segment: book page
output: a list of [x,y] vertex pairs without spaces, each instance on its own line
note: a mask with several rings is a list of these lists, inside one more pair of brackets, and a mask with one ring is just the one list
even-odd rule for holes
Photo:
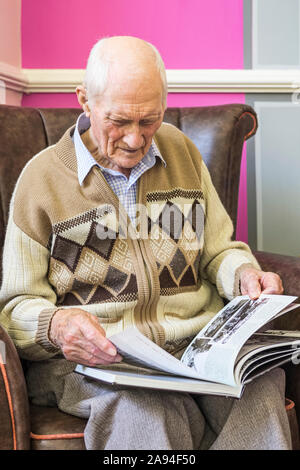
[[[289,342],[277,338],[277,341],[271,343],[265,342],[265,338],[260,337],[257,341],[257,335],[253,335],[242,349],[243,353],[239,355],[239,359],[236,364],[235,369],[235,376],[239,384],[244,378],[244,373],[248,373],[254,363],[264,360],[269,360],[273,357],[281,355],[283,352],[288,354],[291,357],[297,358],[300,351],[300,337],[297,341],[293,339]],[[263,350],[257,342],[263,340]],[[256,344],[249,344],[247,343],[253,339]]]
[[109,339],[116,347],[119,353],[123,358],[124,361],[130,364],[147,367],[154,369],[161,370],[175,375],[179,375],[194,378],[200,378],[197,372],[184,364],[143,335],[137,328],[131,327],[120,333],[111,336]]
[[273,360],[271,359],[262,362],[262,364],[258,365],[258,364],[254,367],[252,368],[244,375],[243,380],[243,384],[247,384],[255,378],[267,372],[268,371],[281,366],[282,365],[290,361],[290,354],[288,353],[280,355],[276,356]]
[[208,380],[234,386],[236,383],[234,373],[234,368],[237,357],[243,345],[247,340],[251,336],[264,325],[270,321],[281,311],[294,301],[298,297],[274,295],[266,295],[262,294],[257,300],[252,300],[247,296],[238,296],[229,303],[203,328],[188,347],[180,360],[187,366],[194,368],[200,375]]
[[268,349],[273,348],[278,348],[284,346],[288,346],[291,348],[299,348],[300,338],[300,331],[294,330],[295,331],[285,330],[266,330],[254,333],[246,342],[240,351],[237,358],[237,362],[240,363],[246,356],[246,361],[254,354],[261,354],[268,353]]

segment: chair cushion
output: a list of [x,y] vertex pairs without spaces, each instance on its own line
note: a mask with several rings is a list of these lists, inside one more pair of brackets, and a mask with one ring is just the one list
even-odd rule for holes
[[35,450],[81,450],[85,449],[83,434],[87,421],[87,420],[72,416],[62,412],[56,408],[33,406],[32,404],[30,408],[31,422],[31,448]]

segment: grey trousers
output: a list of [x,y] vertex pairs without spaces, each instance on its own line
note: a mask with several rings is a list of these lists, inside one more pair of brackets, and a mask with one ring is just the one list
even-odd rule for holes
[[208,449],[223,450],[265,450],[274,449],[287,450],[291,449],[291,438],[288,420],[284,405],[285,375],[283,369],[275,369],[247,385],[241,400],[223,397],[192,395],[182,393],[129,388],[112,386],[84,377],[73,372],[74,364],[62,359],[54,359],[40,363],[32,363],[27,374],[27,381],[30,399],[35,405],[50,406],[58,406],[60,410],[70,414],[88,419],[84,434],[86,448],[94,450],[200,450]]

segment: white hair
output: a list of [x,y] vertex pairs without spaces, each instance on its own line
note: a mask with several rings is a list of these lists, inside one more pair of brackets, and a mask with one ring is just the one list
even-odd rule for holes
[[[106,42],[111,38],[107,37],[99,40],[93,47],[90,52],[85,73],[84,81],[83,83],[86,89],[89,102],[93,105],[94,98],[102,94],[104,91],[107,85],[109,66],[109,62],[106,58],[105,53]],[[155,62],[162,81],[162,94],[163,104],[166,104],[167,92],[167,82],[165,66],[160,54],[154,45],[145,41],[144,42],[154,51]]]

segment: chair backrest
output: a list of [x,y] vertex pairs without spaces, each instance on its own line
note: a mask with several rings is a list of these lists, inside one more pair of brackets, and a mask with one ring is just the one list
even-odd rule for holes
[[[191,138],[201,152],[211,174],[213,182],[223,203],[232,219],[235,227],[236,221],[239,180],[242,149],[244,141],[256,133],[257,125],[257,118],[253,109],[249,106],[242,104],[233,104],[220,106],[185,108],[171,108],[166,111],[164,121],[171,123],[181,129],[187,136]],[[67,128],[74,124],[81,111],[80,109],[46,109],[26,108],[0,105],[0,254],[2,250],[8,216],[9,202],[17,179],[22,169],[30,158],[46,147],[57,142]]]

